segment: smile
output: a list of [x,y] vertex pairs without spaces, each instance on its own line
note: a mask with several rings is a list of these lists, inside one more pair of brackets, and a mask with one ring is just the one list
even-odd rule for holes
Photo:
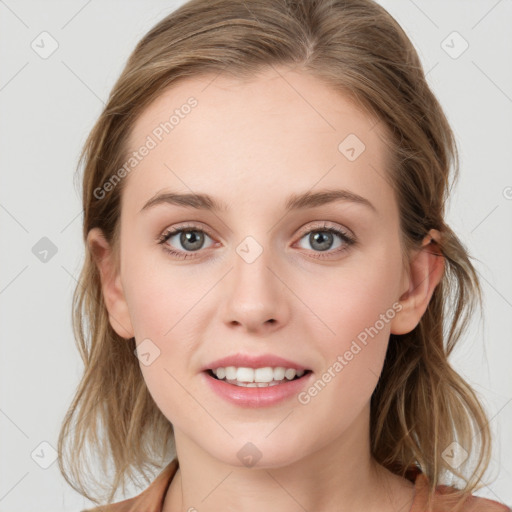
[[292,368],[276,367],[249,368],[245,367],[220,367],[213,370],[209,369],[202,372],[208,387],[219,397],[234,405],[254,408],[271,406],[296,396],[311,383],[314,373],[310,370],[296,370]]
[[215,378],[236,386],[247,387],[267,387],[282,384],[289,381],[298,379],[311,370],[297,370],[293,368],[277,367],[269,367],[255,368],[227,366],[229,367],[220,367],[216,369],[208,370],[211,376]]

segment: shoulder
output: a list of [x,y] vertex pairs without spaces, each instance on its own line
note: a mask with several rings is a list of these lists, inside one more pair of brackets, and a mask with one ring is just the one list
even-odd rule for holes
[[[436,490],[433,500],[432,512],[451,512],[456,509],[459,512],[511,512],[510,507],[496,501],[473,495],[468,496],[462,503],[460,508],[456,508],[457,498],[457,491],[454,487],[443,485],[439,485]],[[410,512],[424,512],[427,503],[428,487],[428,478],[421,473],[416,476],[415,483],[415,497],[413,505]]]
[[144,509],[144,512],[161,512],[166,492],[178,468],[178,462],[176,458],[169,463],[150,485],[141,493],[134,497],[118,502],[89,509],[83,510],[80,512],[140,512]]

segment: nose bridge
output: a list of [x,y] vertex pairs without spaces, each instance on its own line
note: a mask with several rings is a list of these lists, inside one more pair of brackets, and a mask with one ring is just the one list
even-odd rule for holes
[[276,264],[272,257],[272,251],[269,246],[268,237],[264,234],[253,236],[246,236],[235,248],[229,280],[229,289],[225,295],[224,312],[224,320],[228,323],[233,322],[243,324],[250,329],[257,329],[266,323],[271,324],[284,322],[285,303],[286,299],[283,295],[284,286],[280,280],[276,277],[274,268]]

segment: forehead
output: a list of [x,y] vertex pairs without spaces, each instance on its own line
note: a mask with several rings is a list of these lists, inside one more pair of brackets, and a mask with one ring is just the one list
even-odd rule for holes
[[[382,123],[378,123],[343,94],[327,86],[311,75],[282,69],[269,69],[247,81],[221,75],[205,75],[181,80],[170,87],[145,109],[134,125],[128,141],[129,150],[144,153],[126,179],[123,202],[140,210],[149,197],[167,187],[185,193],[206,192],[233,202],[243,197],[247,200],[273,199],[280,202],[283,195],[315,188],[339,188],[345,186],[358,193],[370,196],[385,209],[390,207],[383,192],[387,153],[387,148],[382,139]],[[139,151],[145,146],[151,149]]]

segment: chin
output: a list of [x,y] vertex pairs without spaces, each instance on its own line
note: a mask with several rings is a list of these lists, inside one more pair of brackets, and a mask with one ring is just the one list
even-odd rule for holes
[[236,467],[243,468],[267,469],[284,467],[294,463],[301,459],[304,454],[304,448],[297,443],[293,445],[283,445],[284,441],[283,437],[276,436],[271,440],[272,435],[266,439],[260,434],[252,436],[247,431],[246,434],[240,438],[236,437],[228,443],[223,445],[220,443],[215,446],[215,449],[208,450],[212,457],[225,464]]

